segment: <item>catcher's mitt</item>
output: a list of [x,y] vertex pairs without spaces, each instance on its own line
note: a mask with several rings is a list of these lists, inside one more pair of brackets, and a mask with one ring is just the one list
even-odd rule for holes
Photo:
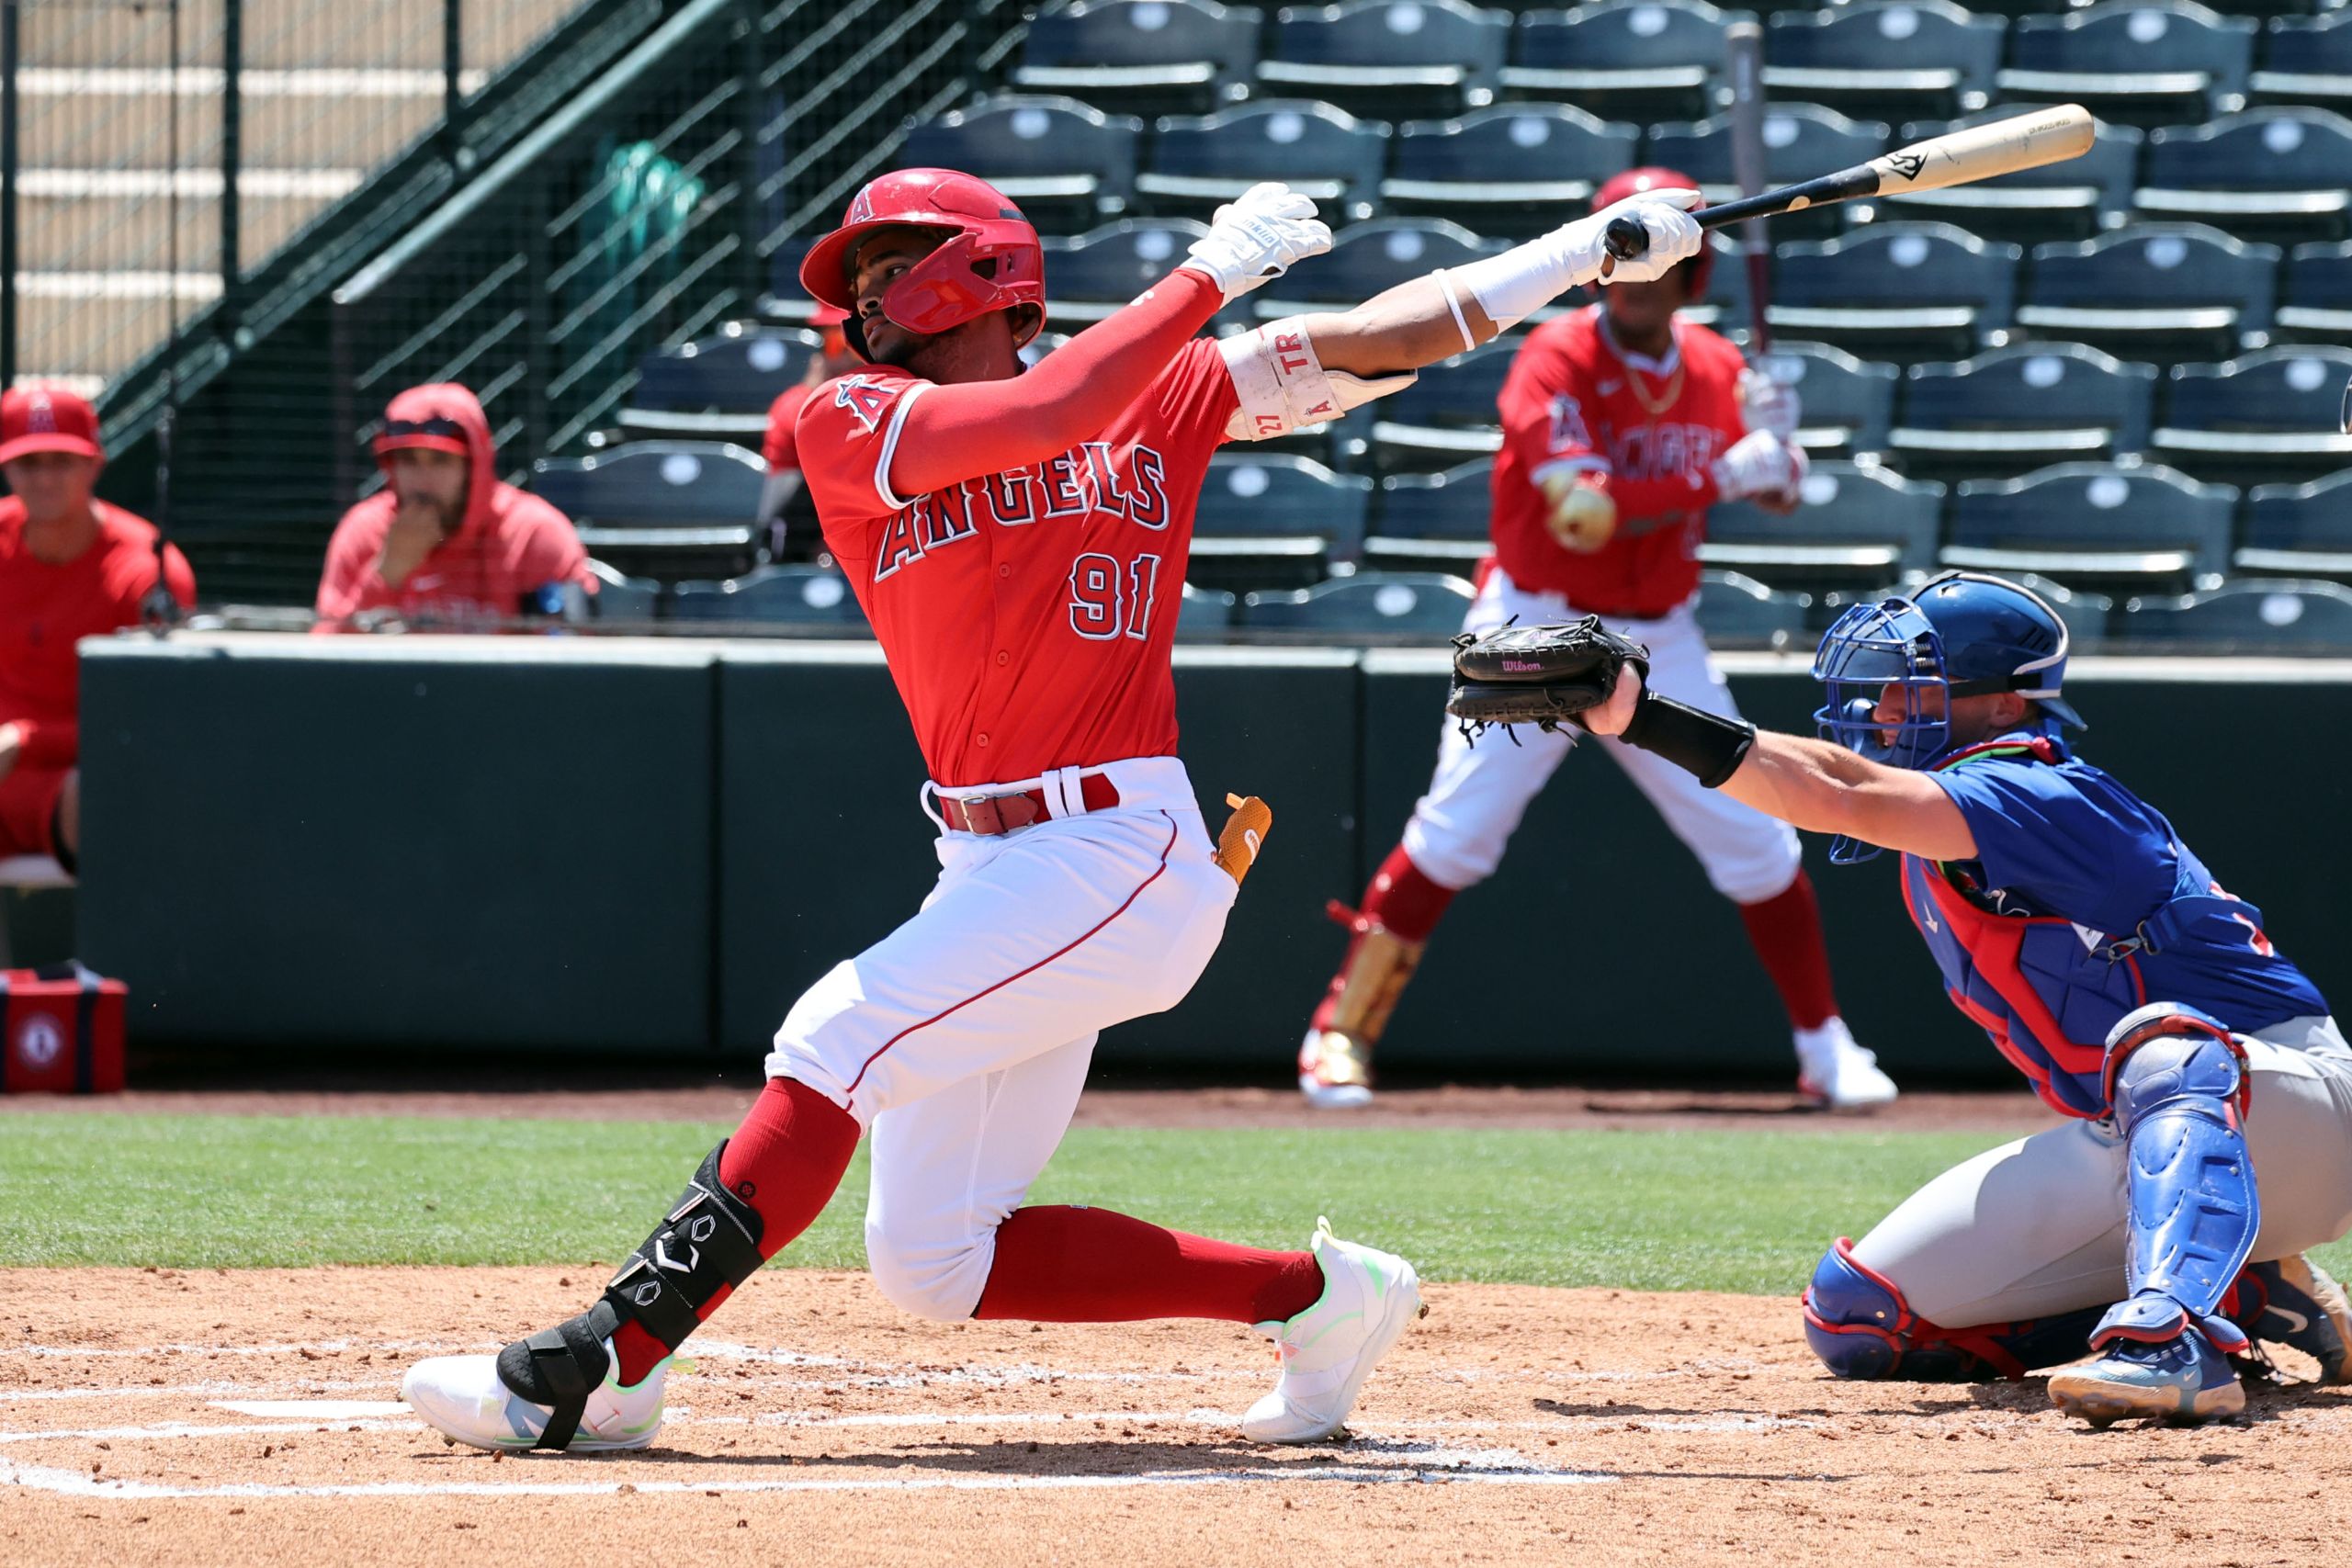
[[1580,711],[1604,703],[1613,689],[1620,670],[1629,661],[1646,679],[1648,665],[1647,649],[1604,628],[1597,615],[1563,625],[1506,627],[1476,637],[1466,633],[1454,638],[1453,679],[1446,711],[1476,730],[1490,725],[1533,724],[1548,732]]

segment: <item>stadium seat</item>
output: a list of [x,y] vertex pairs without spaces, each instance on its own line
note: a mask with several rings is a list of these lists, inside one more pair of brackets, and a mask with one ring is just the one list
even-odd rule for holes
[[1278,100],[1250,104],[1209,116],[1164,118],[1156,125],[1149,167],[1136,177],[1136,192],[1156,211],[1203,217],[1260,181],[1280,180],[1320,203],[1325,220],[1336,225],[1351,217],[1370,216],[1386,154],[1388,126],[1358,119],[1321,102]]
[[765,467],[756,453],[721,442],[653,441],[628,444],[582,458],[539,458],[533,465],[531,489],[573,520],[582,543],[596,556],[650,576],[671,577],[698,571],[739,570],[750,563],[753,524],[765,479]]
[[[1813,104],[1769,105],[1762,124],[1767,178],[1777,184],[1813,178],[1865,161],[1886,150],[1891,130],[1884,122],[1854,119]],[[1731,156],[1730,120],[1726,114],[1695,123],[1652,126],[1645,161],[1681,171],[1699,181],[1710,203],[1722,203],[1740,195]],[[1847,220],[1846,204],[1830,204],[1819,208],[1774,217],[1770,223],[1774,239],[1835,233]]]
[[2271,348],[2215,366],[2177,366],[2171,372],[2165,421],[2150,435],[2149,456],[2204,479],[2238,484],[2301,481],[2352,465],[2352,436],[2340,432],[2344,391],[2352,376],[2352,347],[2294,345]]
[[2217,583],[2227,564],[2231,519],[2239,493],[2231,487],[2204,485],[2167,468],[2128,459],[2116,464],[2077,463],[2057,465],[2019,478],[1965,481],[1958,489],[1940,559],[1946,566],[1998,572],[2036,571],[2084,587],[2189,590]]
[[2200,224],[2139,224],[2077,243],[2048,243],[2033,249],[2028,296],[2017,311],[2017,322],[2035,335],[2087,342],[2135,358],[2228,357],[2245,338],[2268,327],[2278,254],[2274,246],[2244,242]]
[[1240,624],[1254,630],[1339,636],[1351,640],[1370,637],[1432,644],[1458,631],[1475,593],[1469,581],[1442,573],[1363,572],[1289,593],[1251,592],[1243,599]]
[[1859,452],[1875,452],[1885,445],[1898,373],[1893,365],[1865,361],[1826,344],[1776,343],[1769,353],[1755,356],[1755,366],[1798,391],[1801,406],[1798,442],[1813,458],[1850,457]]
[[1183,586],[1175,637],[1179,642],[1216,642],[1224,640],[1235,619],[1238,597],[1231,592],[1199,588],[1189,582]]
[[1945,223],[1894,223],[1871,226],[1826,242],[1779,246],[1774,298],[1766,314],[1775,331],[1871,347],[1901,359],[1939,352],[1966,354],[1988,333],[2008,323],[2020,247],[2009,243],[1984,241]]
[[1361,475],[1342,475],[1301,455],[1240,449],[1225,450],[1212,458],[1200,493],[1192,551],[1192,580],[1206,588],[1293,588],[1324,580],[1335,564],[1354,562],[1363,551],[1372,480]]
[[1636,126],[1603,123],[1576,107],[1562,105],[1507,104],[1493,106],[1456,119],[1407,124],[1395,142],[1390,173],[1378,186],[1384,206],[1396,213],[1439,215],[1461,220],[1477,234],[1524,236],[1544,232],[1586,209],[1598,185],[1635,162],[1639,135]]
[[1069,95],[1143,116],[1208,112],[1224,100],[1245,96],[1257,55],[1262,16],[1253,8],[1222,6],[1215,0],[1077,0],[1042,11],[1027,27],[1020,63],[1012,73],[1012,85],[1027,92]]
[[1492,454],[1501,446],[1498,397],[1521,344],[1507,336],[1422,369],[1415,384],[1371,406],[1368,455],[1375,468],[1390,471],[1459,463],[1465,456]]
[[1849,113],[1887,118],[1960,114],[1982,107],[2001,59],[2007,26],[1999,17],[1977,17],[1949,0],[1879,0],[1773,16],[1766,36],[1762,80],[1771,96],[1827,105]]
[[1109,115],[1069,97],[1044,95],[1004,95],[944,115],[911,130],[898,163],[905,166],[944,167],[968,172],[992,183],[1043,227],[1083,227],[1123,211],[1132,195],[1142,122],[1131,117]]
[[2133,193],[2136,213],[2149,219],[2207,222],[2244,238],[2280,242],[2346,239],[2352,200],[2345,186],[2352,173],[2352,121],[2326,110],[2302,107],[2272,107],[2228,117],[2203,126],[2166,128],[2152,133],[2143,163],[2143,184]]
[[2254,490],[2246,504],[2243,542],[2232,558],[2237,572],[2352,581],[2352,468],[2322,479],[2301,484],[2266,484]]
[[1469,575],[1478,561],[1490,552],[1491,457],[1483,457],[1438,472],[1393,475],[1381,480],[1378,512],[1364,550],[1366,564],[1386,570],[1434,570]]
[[1710,644],[1715,647],[1758,647],[1776,650],[1810,649],[1814,640],[1805,630],[1806,611],[1811,603],[1810,594],[1777,591],[1736,571],[1702,571],[1695,615]]
[[[1752,325],[1749,276],[1736,238],[1718,230],[1709,235],[1715,257],[1704,299],[1679,311],[1683,320],[1704,325],[1743,343]],[[1571,295],[1548,310],[1536,312],[1539,320],[1587,302]],[[1771,262],[1768,254],[1768,274]]]
[[2247,96],[2250,103],[2304,103],[2341,110],[2352,107],[2352,11],[2339,9],[2318,17],[2277,17],[2267,22],[2262,48],[2263,65],[2248,77]]
[[1271,93],[1328,101],[1351,113],[1385,119],[1444,117],[1490,103],[1510,31],[1508,13],[1476,8],[1458,0],[1350,0],[1346,5],[1285,7],[1276,15],[1272,51],[1254,67],[1261,85]]
[[1452,222],[1435,218],[1381,219],[1340,229],[1328,254],[1306,259],[1250,297],[1251,308],[1260,321],[1270,321],[1307,310],[1349,309],[1389,288],[1442,267],[1458,266],[1504,250],[1504,242],[1485,240]]
[[1502,90],[1511,99],[1559,99],[1596,112],[1647,119],[1702,117],[1712,106],[1711,88],[1724,68],[1724,30],[1732,17],[1702,0],[1602,0],[1564,10],[1523,13],[1514,31],[1510,61],[1500,73]]
[[763,566],[743,576],[718,581],[686,581],[676,584],[670,603],[673,622],[729,622],[780,624],[799,627],[865,627],[865,619],[846,581],[837,570],[811,566]]
[[1046,239],[1044,243],[1047,320],[1058,326],[1074,326],[1100,321],[1129,302],[1182,262],[1190,245],[1207,231],[1206,225],[1188,220],[1124,219],[1068,240]]
[[2246,88],[2256,24],[2248,18],[2221,16],[2188,0],[2115,0],[2086,10],[2020,17],[2011,27],[2008,67],[1996,73],[1996,87],[2003,97],[2040,103],[2079,102],[2103,118],[2146,126],[2197,118],[2229,109]]
[[586,564],[598,583],[597,590],[588,600],[589,618],[599,623],[650,624],[660,618],[664,593],[663,585],[655,581],[629,576],[605,562],[592,558]]
[[630,439],[668,437],[715,438],[757,446],[764,435],[767,409],[780,391],[800,380],[821,346],[818,334],[806,329],[750,328],[732,322],[721,334],[651,353],[639,362],[637,388],[619,415],[622,431]]
[[2294,340],[2352,343],[2352,242],[2335,244],[2316,243],[2295,246],[2285,265],[2281,295],[2275,320],[2278,336]]
[[1902,417],[1888,437],[1888,451],[1911,474],[1949,479],[2011,476],[2060,461],[2109,458],[2142,450],[2149,429],[2156,370],[2150,365],[2123,363],[2098,350],[2076,344],[2025,344],[1997,349],[1962,362],[1914,366],[1906,379]]
[[1941,484],[1907,480],[1882,468],[1838,461],[1815,463],[1802,489],[1803,505],[1787,516],[1774,516],[1745,502],[1721,502],[1709,512],[1706,539],[1698,547],[1701,561],[1779,586],[1861,585],[1933,570],[1945,489]]
[[[2104,226],[2120,222],[2131,203],[2145,133],[2133,127],[2100,123],[2090,149],[2081,157],[1962,186],[1885,196],[1865,204],[1889,219],[1945,220],[1984,237],[2029,243],[2087,239]],[[2009,117],[2018,111],[2015,106],[2002,106],[1956,120],[1905,123],[1895,140],[1906,145],[1952,130]]]
[[2128,602],[2117,623],[2117,635],[2123,639],[2193,647],[2201,651],[2252,651],[2341,655],[2352,651],[2352,589],[2334,581],[2255,581],[2230,583],[2213,591],[2168,599],[2144,598]]

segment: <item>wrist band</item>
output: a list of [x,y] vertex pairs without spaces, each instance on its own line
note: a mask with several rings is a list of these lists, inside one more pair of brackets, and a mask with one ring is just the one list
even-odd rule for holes
[[1465,353],[1479,346],[1467,324],[1447,269],[1440,268],[1433,274],[1444,295],[1454,322],[1462,336]]
[[1645,687],[1637,703],[1633,719],[1623,733],[1623,742],[1654,753],[1695,775],[1705,788],[1718,788],[1732,776],[1754,744],[1757,729],[1752,722],[1728,718],[1658,695]]

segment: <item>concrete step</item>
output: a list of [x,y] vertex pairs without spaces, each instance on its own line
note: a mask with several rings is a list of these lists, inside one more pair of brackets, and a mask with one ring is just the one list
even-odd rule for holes
[[[374,167],[404,149],[438,120],[445,97],[438,72],[377,70],[248,71],[241,73],[242,157],[246,168]],[[170,73],[151,69],[44,67],[19,72],[20,158],[27,167],[105,169],[171,167]],[[178,167],[218,164],[223,72],[208,69],[179,72]],[[466,73],[460,86],[478,86],[480,73]]]
[[[441,67],[444,58],[442,7],[427,0],[243,0],[243,62],[247,67],[368,66]],[[22,6],[21,63],[32,66],[166,66],[173,62],[172,26],[162,5],[35,5]],[[575,8],[579,0],[467,0],[461,10],[461,63],[493,70],[527,47]],[[178,58],[180,64],[220,66],[223,0],[181,0]]]
[[[164,337],[171,322],[175,277],[162,272],[62,272],[19,271],[18,276],[18,363],[61,376],[109,378],[120,372]],[[179,317],[184,321],[220,292],[218,275],[190,272],[176,275]]]
[[[168,265],[174,186],[178,197],[178,266],[185,271],[219,269],[221,179],[217,170],[183,170],[175,179],[163,171],[27,170],[20,184],[19,264],[24,269],[62,272],[155,269]],[[277,249],[318,212],[356,187],[364,176],[356,170],[247,171],[239,181],[240,256],[248,268]]]

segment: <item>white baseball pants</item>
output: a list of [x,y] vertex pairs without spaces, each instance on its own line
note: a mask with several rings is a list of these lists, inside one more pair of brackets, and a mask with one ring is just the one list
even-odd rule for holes
[[[1894,1280],[1915,1313],[1948,1329],[2009,1322],[2115,1303],[2126,1294],[2126,1155],[2112,1122],[2072,1121],[1971,1158],[1930,1181],[1882,1221],[1854,1248],[1859,1262]],[[2261,1224],[2252,1258],[2259,1262],[2301,1252],[2352,1232],[2352,1053],[2331,1018],[2296,1020],[2247,1038],[2251,1089],[2245,1128],[2260,1195]]]
[[[1574,747],[1579,731],[1518,727],[1517,742],[1493,732],[1473,746],[1449,718],[1442,730],[1435,774],[1402,834],[1404,846],[1415,864],[1434,882],[1458,892],[1492,875],[1527,807]],[[1611,739],[1593,743],[1619,764],[1701,863],[1713,887],[1736,903],[1750,904],[1770,899],[1789,888],[1801,869],[1801,846],[1794,829],[1702,784],[1690,773],[1655,755]],[[1650,648],[1650,689],[1721,716],[1737,716],[1727,684],[1713,664],[1690,604],[1656,620],[1616,623],[1611,628]],[[1516,619],[1522,626],[1559,623],[1583,615],[1557,595],[1522,591],[1498,568],[1491,572],[1464,620],[1464,631],[1479,635]]]
[[1183,764],[1171,757],[1115,761],[1100,769],[1120,791],[1120,806],[989,837],[944,830],[936,845],[943,871],[918,914],[876,943],[828,973],[790,1009],[765,1065],[769,1077],[790,1077],[841,1104],[873,1134],[866,1246],[876,1283],[899,1307],[926,1317],[966,1319],[977,1306],[993,1258],[995,1227],[1018,1206],[1068,1128],[1100,1030],[1176,1005],[1198,979],[1220,939],[1238,886],[1217,864]]

